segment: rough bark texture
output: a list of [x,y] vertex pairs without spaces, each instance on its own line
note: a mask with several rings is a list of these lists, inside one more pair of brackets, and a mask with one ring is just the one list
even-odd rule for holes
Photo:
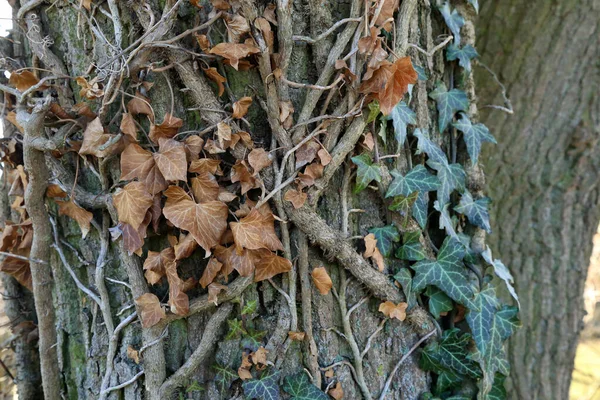
[[[510,342],[512,397],[522,399],[564,399],[568,397],[572,368],[584,311],[582,295],[594,235],[600,218],[598,175],[600,168],[600,108],[599,34],[600,2],[578,1],[485,1],[478,24],[479,32],[478,50],[483,60],[505,85],[515,111],[513,116],[494,109],[483,109],[483,119],[493,130],[499,145],[488,152],[484,159],[491,197],[495,232],[490,237],[492,246],[512,270],[520,296],[523,327]],[[477,69],[479,104],[504,104],[499,89],[484,69]]]

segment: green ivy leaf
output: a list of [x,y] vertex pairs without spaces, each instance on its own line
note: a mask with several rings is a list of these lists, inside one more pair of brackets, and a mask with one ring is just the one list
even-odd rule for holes
[[471,194],[466,190],[465,190],[458,205],[454,207],[454,210],[466,216],[470,223],[483,229],[488,233],[491,233],[489,218],[488,206],[491,200],[487,197],[475,200],[474,200]]
[[457,327],[443,332],[440,342],[433,342],[426,346],[422,353],[420,365],[422,369],[436,372],[449,371],[463,376],[467,376],[475,378],[482,376],[476,362],[470,359],[469,349],[472,336],[467,333],[460,334],[460,330]]
[[397,140],[399,148],[404,145],[405,140],[407,135],[407,125],[416,125],[416,115],[414,111],[410,109],[404,101],[400,101],[392,110],[389,116],[385,118],[393,120],[393,124],[395,135],[395,139]]
[[486,400],[507,400],[507,394],[506,390],[504,386],[505,377],[500,374],[496,374],[493,385],[490,391],[486,397]]
[[255,351],[263,345],[262,341],[265,336],[267,332],[265,331],[259,331],[252,329],[247,329],[247,333],[243,336],[241,344],[245,348],[253,350],[251,351]]
[[417,303],[416,296],[412,289],[412,275],[408,268],[402,268],[394,275],[394,279],[399,282],[407,299],[408,309],[412,309]]
[[329,400],[329,396],[328,396],[314,385],[310,383],[309,379],[305,373],[300,373],[298,374],[286,377],[284,383],[283,390],[292,396],[290,400]]
[[465,92],[458,89],[452,89],[449,92],[443,82],[438,82],[436,89],[429,94],[429,96],[436,101],[439,115],[438,119],[439,131],[440,133],[445,130],[457,111],[466,111],[469,106],[468,98]]
[[441,206],[439,201],[437,199],[434,203],[434,209],[440,212],[439,227],[441,229],[445,229],[448,236],[456,240],[460,241],[455,229],[455,220],[450,216],[449,211],[449,204],[447,203]]
[[392,211],[396,211],[401,215],[402,219],[403,226],[406,226],[408,224],[411,214],[411,208],[414,213],[414,207],[419,197],[419,192],[415,191],[406,196],[402,195],[396,196],[388,208]]
[[466,143],[468,152],[470,156],[473,166],[477,163],[481,148],[482,142],[497,143],[494,137],[490,133],[488,128],[484,124],[478,123],[473,125],[465,113],[460,113],[460,118],[457,122],[453,123],[453,126],[464,134],[464,139]]
[[468,0],[469,3],[474,7],[476,12],[478,13],[479,9],[478,0]]
[[428,304],[430,313],[437,319],[443,313],[451,311],[453,308],[453,303],[451,299],[443,292],[437,288],[432,286],[428,286],[425,293],[429,298],[429,302]]
[[375,100],[370,103],[369,103],[368,107],[370,111],[367,119],[367,123],[371,123],[372,122],[376,119],[380,112],[380,106],[379,101]]
[[435,389],[436,393],[440,395],[445,392],[453,388],[457,387],[462,383],[464,379],[462,377],[451,371],[442,371],[438,376],[436,383],[436,387]]
[[417,73],[418,77],[418,80],[422,81],[426,81],[428,78],[428,77],[424,68],[420,66],[417,66],[413,65],[414,68]]
[[465,23],[464,19],[456,9],[451,10],[449,3],[445,2],[439,9],[448,27],[452,33],[454,37],[454,43],[459,44],[461,40],[460,33],[461,28]]
[[392,225],[382,227],[372,228],[368,232],[373,234],[377,240],[377,246],[382,254],[387,258],[391,254],[393,243],[400,241],[400,235],[396,227]]
[[513,286],[514,280],[508,268],[503,264],[501,260],[497,259],[493,259],[492,255],[491,250],[488,245],[485,251],[481,253],[483,259],[489,264],[493,266],[495,274],[504,281],[510,294],[516,301],[520,309],[520,303],[518,297],[515,290]]
[[213,369],[217,371],[216,372],[215,381],[220,393],[223,394],[230,388],[232,383],[239,378],[236,372],[229,368],[218,364],[217,365],[213,365]]
[[387,191],[386,198],[402,195],[406,196],[416,191],[421,192],[436,190],[440,187],[440,182],[438,178],[427,170],[424,166],[419,164],[404,176],[399,171],[395,170],[391,171],[391,174],[394,178]]
[[427,160],[427,165],[437,171],[437,176],[440,182],[440,185],[437,194],[438,200],[444,204],[449,202],[451,193],[455,190],[464,191],[466,177],[466,173],[460,164],[450,164],[446,161],[441,163],[431,160]]
[[428,132],[425,130],[423,130],[416,128],[413,134],[418,139],[416,155],[422,154],[426,154],[429,158],[435,162],[442,163],[447,163],[447,158],[445,154],[437,144],[430,140]]
[[404,260],[413,261],[418,261],[422,260],[426,258],[426,254],[424,248],[420,242],[420,237],[421,233],[418,231],[414,231],[412,232],[408,232],[403,235],[403,244],[396,252],[396,257]]
[[254,313],[257,309],[258,305],[258,301],[256,300],[253,300],[246,302],[241,312],[241,315],[248,315]]
[[187,386],[186,391],[186,393],[197,392],[202,392],[206,390],[206,389],[199,384],[198,381],[194,380],[191,384]]
[[414,219],[418,222],[419,226],[423,229],[425,228],[427,222],[429,199],[429,194],[425,192],[420,192],[418,197],[412,209],[412,215]]
[[413,279],[413,289],[417,292],[421,291],[428,285],[433,285],[439,288],[455,301],[471,309],[477,308],[472,299],[474,294],[473,289],[469,282],[467,273],[462,261],[465,251],[461,243],[452,238],[447,237],[441,247],[436,260],[422,260],[410,267],[417,273]]
[[466,45],[462,47],[462,48],[454,44],[448,46],[446,53],[446,59],[449,61],[459,60],[459,65],[467,72],[471,72],[471,59],[478,57],[478,54],[474,47],[470,45]]
[[239,337],[242,335],[247,333],[242,324],[242,321],[235,318],[236,319],[231,319],[226,322],[228,322],[229,330],[227,334],[225,339],[228,340],[234,339]]
[[474,301],[476,307],[469,310],[466,317],[467,322],[473,334],[473,338],[478,350],[472,358],[480,363],[483,374],[483,378],[481,382],[481,393],[482,397],[490,392],[497,372],[508,376],[508,364],[503,347],[504,342],[520,325],[517,315],[518,311],[516,307],[505,306],[500,309],[500,304],[493,287],[489,286],[476,295]]
[[274,371],[272,372],[264,372],[260,379],[254,379],[245,381],[242,385],[246,398],[250,399],[267,400],[280,400],[280,392],[277,383],[279,375],[279,371]]
[[358,168],[357,173],[355,193],[358,193],[365,189],[373,180],[380,182],[381,178],[380,167],[377,165],[372,163],[372,159],[366,152],[358,156],[352,157],[352,161]]

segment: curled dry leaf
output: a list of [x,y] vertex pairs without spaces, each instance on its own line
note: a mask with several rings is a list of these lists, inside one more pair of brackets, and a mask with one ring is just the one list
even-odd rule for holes
[[145,272],[145,277],[149,284],[153,285],[159,282],[162,277],[165,276],[168,265],[175,263],[175,254],[173,248],[169,247],[160,252],[148,251],[147,257],[143,264],[143,268]]
[[147,210],[152,206],[154,197],[151,194],[147,192],[144,184],[140,182],[131,182],[123,188],[118,190],[113,196],[113,201],[118,213],[119,221],[131,225],[133,229],[137,230],[145,219]]
[[147,115],[151,122],[154,123],[154,113],[152,108],[150,105],[149,99],[144,96],[137,91],[135,97],[128,102],[127,107],[130,114],[135,115],[141,114],[143,115]]
[[174,181],[178,180],[183,181],[187,181],[187,165],[185,149],[184,145],[176,140],[161,138],[159,141],[159,151],[152,154],[152,155],[157,166],[165,179],[169,181]]
[[256,178],[251,174],[245,162],[238,160],[231,170],[231,182],[234,183],[239,182],[241,185],[241,193],[244,194],[257,186]]
[[219,201],[211,201],[199,204],[193,201],[183,189],[175,186],[170,186],[164,193],[167,198],[163,211],[164,216],[174,225],[179,228],[190,232],[201,247],[210,255],[212,248],[218,244],[220,239],[227,227],[228,208],[226,204]]
[[327,295],[330,291],[332,287],[332,281],[325,268],[323,267],[319,267],[314,269],[311,273],[312,278],[314,283],[316,287],[322,295]]
[[[206,35],[202,34],[195,34],[196,39],[202,51],[206,53],[210,51],[211,46],[209,38]],[[216,72],[216,68],[211,68],[214,69]]]
[[211,257],[208,262],[205,268],[201,278],[199,282],[202,287],[205,288],[212,283],[219,273],[221,272],[223,265],[216,257]]
[[223,264],[226,271],[231,271],[234,269],[242,276],[250,276],[254,271],[254,261],[252,255],[245,248],[239,255],[234,246],[226,247],[220,246],[216,246],[214,253],[216,258]]
[[166,317],[165,310],[161,307],[160,302],[157,296],[151,293],[146,293],[135,300],[139,312],[143,327],[146,328],[156,325],[162,319]]
[[288,272],[291,270],[292,266],[291,262],[287,258],[280,257],[265,249],[260,249],[252,252],[254,258],[255,272],[254,281],[257,282],[271,278],[281,273]]
[[120,164],[121,162],[121,180],[129,180],[138,179],[143,182],[148,192],[153,195],[165,189],[167,185],[163,176],[156,164],[153,156],[150,152],[145,150],[140,146],[134,143],[130,143],[125,149],[121,155]]
[[140,364],[139,351],[134,349],[130,344],[127,348],[127,357],[133,361],[137,364]]
[[247,20],[242,15],[236,14],[232,16],[226,15],[225,19],[225,23],[228,33],[228,42],[233,43],[238,43],[243,35],[250,32],[250,27]]
[[331,388],[328,392],[328,393],[333,399],[337,400],[341,400],[344,396],[344,392],[341,385],[341,382],[338,381],[335,387]]
[[247,114],[248,110],[252,103],[252,98],[246,96],[237,101],[233,104],[233,111],[232,118],[239,119],[243,117]]
[[304,340],[306,335],[305,332],[301,332],[289,331],[288,334],[288,336],[291,340],[296,341],[302,341]]
[[[9,84],[14,87],[21,92],[24,92],[34,85],[38,84],[39,80],[33,73],[27,70],[25,70],[18,72],[11,72],[9,80]],[[40,88],[41,91],[44,88]]]
[[380,272],[384,272],[383,271],[385,267],[384,259],[380,251],[377,246],[377,240],[374,235],[375,234],[369,233],[364,239],[366,249],[364,255],[367,258],[373,258],[377,265]]
[[178,276],[177,269],[177,264],[174,262],[169,262],[165,268],[166,275],[169,285],[169,299],[168,303],[171,311],[172,312],[178,315],[187,315],[189,311],[189,298],[184,290],[184,281]]
[[297,209],[303,206],[307,199],[307,194],[303,192],[301,188],[296,188],[298,189],[291,189],[286,192],[284,196],[284,200],[287,201],[291,202],[294,208]]
[[383,4],[381,8],[380,13],[378,17],[375,22],[375,25],[389,32],[392,28],[393,16],[394,12],[398,9],[399,4],[399,0],[383,0]]
[[263,13],[263,17],[268,21],[274,25],[277,26],[278,24],[276,14],[276,8],[275,4],[268,4],[265,8]]
[[225,59],[229,60],[230,64],[234,69],[238,70],[239,60],[248,56],[252,54],[260,53],[260,50],[255,46],[250,44],[244,43],[236,44],[238,43],[220,43],[212,48],[209,53],[218,55],[225,58]]
[[77,77],[76,80],[77,83],[81,88],[79,93],[81,97],[91,100],[99,98],[105,95],[98,82],[98,78],[96,75],[92,80],[88,82],[84,77]]
[[9,111],[5,117],[5,120],[9,121],[11,123],[22,133],[24,133],[23,127],[18,123],[16,117],[16,113],[13,111]]
[[217,136],[219,140],[220,146],[222,148],[226,148],[226,142],[231,141],[231,139],[232,131],[230,126],[224,122],[219,122],[217,125]]
[[404,321],[406,317],[406,311],[408,304],[404,302],[398,303],[397,305],[390,301],[385,302],[380,304],[379,311],[388,317],[397,319],[401,321]]
[[280,111],[280,121],[285,129],[291,128],[293,124],[293,118],[294,108],[292,102],[288,100],[289,101],[282,101],[279,103]]
[[259,366],[266,366],[267,364],[267,355],[268,351],[265,348],[261,346],[253,353],[251,353],[251,358],[254,365]]
[[322,147],[315,140],[311,140],[301,146],[296,152],[296,169],[301,168],[301,167],[310,163],[314,160],[316,156],[318,151]]
[[331,162],[332,158],[330,154],[325,148],[321,148],[317,153],[321,162],[322,166],[326,166]]
[[274,42],[274,34],[271,28],[269,21],[262,17],[258,17],[254,22],[255,27],[260,30],[270,52],[271,53],[273,52]]
[[255,175],[259,173],[263,169],[271,165],[272,164],[272,160],[270,156],[270,153],[266,151],[262,148],[255,148],[248,154],[248,162],[253,169]]
[[67,197],[67,193],[64,191],[62,189],[59,185],[55,184],[49,184],[46,190],[46,196],[50,198],[63,198]]
[[96,118],[88,124],[83,135],[83,140],[79,154],[84,155],[92,155],[101,158],[114,154],[121,149],[122,141],[120,140],[107,146],[108,142],[114,139],[115,135],[105,133],[100,118]]
[[150,128],[149,135],[150,139],[155,143],[159,143],[161,138],[172,138],[176,135],[178,131],[183,125],[183,121],[179,118],[173,116],[169,113],[166,113],[163,122],[159,125],[152,124]]
[[225,78],[221,75],[219,73],[216,68],[212,67],[203,70],[207,77],[211,80],[217,85],[218,89],[218,93],[219,97],[223,95],[225,88],[223,84],[226,82],[226,78]]
[[134,120],[132,115],[128,113],[123,113],[121,122],[120,127],[121,132],[126,135],[130,137],[134,142],[137,142],[137,128]]
[[252,367],[252,363],[250,360],[250,354],[248,354],[244,352],[242,356],[242,359],[240,367],[238,369],[238,376],[243,380],[251,379],[253,378],[250,372],[250,368]]
[[55,200],[59,208],[59,215],[65,215],[71,218],[77,222],[81,230],[82,234],[82,238],[85,238],[89,232],[90,228],[90,223],[93,218],[93,214],[87,211],[73,202],[72,200],[66,201]]
[[219,295],[221,291],[226,290],[229,288],[225,285],[214,282],[209,285],[208,286],[208,301],[214,303],[216,307],[217,305],[218,307],[218,295]]
[[180,234],[179,242],[174,245],[175,259],[178,260],[184,259],[190,257],[195,250],[199,246],[195,240],[192,235],[188,235]]
[[275,232],[274,225],[274,219],[272,213],[264,214],[254,208],[249,214],[238,222],[231,222],[230,225],[238,252],[242,252],[244,248],[252,250],[261,249],[268,249],[274,251],[279,250],[283,250],[283,246]]

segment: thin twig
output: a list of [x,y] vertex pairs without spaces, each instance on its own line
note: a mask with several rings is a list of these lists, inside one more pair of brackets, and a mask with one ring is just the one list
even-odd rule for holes
[[44,262],[46,261],[30,258],[15,254],[2,251],[0,251],[0,256],[5,256],[7,257],[19,259],[25,261],[31,262],[35,262],[46,265],[49,263]]
[[335,31],[339,27],[349,22],[361,22],[362,16],[357,18],[347,18],[340,20],[333,25],[327,30],[319,35],[315,39],[305,36],[295,35],[291,37],[295,41],[301,41],[306,42],[312,44],[324,39]]
[[414,48],[420,52],[428,57],[432,57],[436,52],[444,47],[453,39],[453,35],[449,35],[444,41],[437,45],[432,49],[429,52],[423,49],[417,45],[415,44],[410,43],[409,46]]
[[497,83],[501,90],[501,94],[503,98],[506,107],[495,105],[484,105],[479,108],[491,108],[500,110],[512,115],[514,112],[510,99],[507,96],[506,88],[505,87],[494,72],[485,64],[478,60],[476,60],[474,64],[480,66],[483,68],[489,73],[491,74],[493,79]]
[[111,387],[108,388],[101,392],[101,396],[103,394],[107,394],[113,391],[121,389],[130,385],[139,379],[146,372],[142,371],[141,371],[129,380],[118,385]]

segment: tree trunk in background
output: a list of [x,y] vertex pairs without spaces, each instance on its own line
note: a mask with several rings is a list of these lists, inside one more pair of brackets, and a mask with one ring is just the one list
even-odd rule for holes
[[[520,298],[523,327],[510,342],[511,383],[513,399],[567,399],[575,355],[583,314],[583,290],[592,247],[592,239],[599,223],[600,121],[600,72],[598,62],[600,58],[600,4],[597,0],[545,1],[484,1],[478,24],[478,50],[483,60],[504,84],[514,109],[514,115],[488,108],[481,109],[482,118],[494,133],[499,143],[496,148],[489,148],[483,160],[488,177],[495,231],[489,238],[492,246],[512,270]],[[488,104],[503,105],[500,89],[480,67],[476,73],[480,106]]]

